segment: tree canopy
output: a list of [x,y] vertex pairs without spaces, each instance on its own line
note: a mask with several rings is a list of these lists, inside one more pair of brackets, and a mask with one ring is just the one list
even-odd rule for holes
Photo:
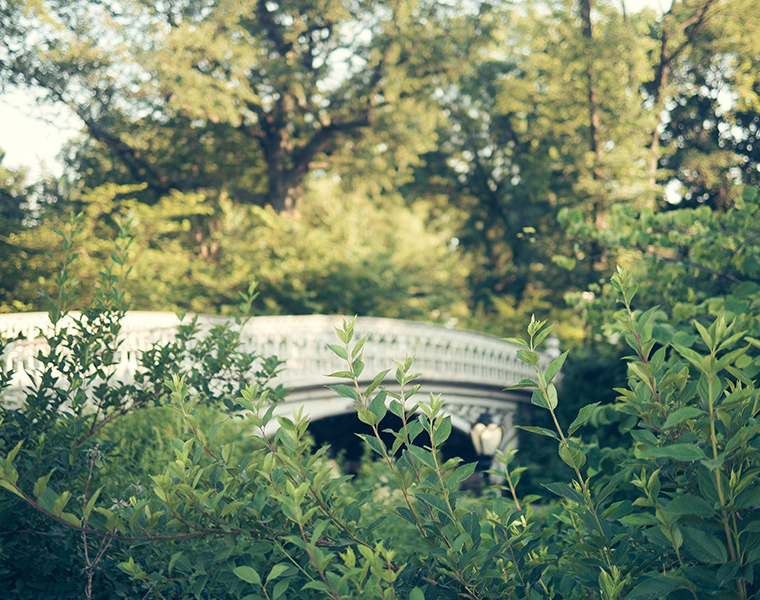
[[[243,2],[237,1],[106,2],[6,1],[1,6],[0,77],[6,90],[19,86],[35,91],[40,100],[66,104],[83,120],[83,135],[65,150],[67,170],[57,187],[45,186],[45,196],[28,209],[16,229],[17,241],[36,227],[50,227],[70,211],[83,209],[96,190],[128,189],[91,231],[102,246],[117,226],[110,216],[138,208],[166,221],[173,233],[156,233],[146,271],[162,274],[162,251],[188,257],[184,275],[163,290],[178,297],[171,304],[221,312],[245,285],[244,279],[267,270],[253,252],[237,252],[238,238],[227,236],[227,216],[266,206],[292,220],[292,233],[305,241],[330,220],[314,217],[324,209],[368,231],[379,229],[385,248],[402,247],[409,238],[397,224],[416,221],[434,245],[420,255],[420,264],[449,264],[439,256],[456,257],[452,292],[418,314],[418,318],[457,314],[463,324],[483,329],[504,330],[503,318],[530,312],[560,317],[568,337],[585,335],[572,308],[565,308],[563,297],[609,277],[620,258],[620,243],[609,241],[619,211],[649,209],[659,212],[704,206],[721,213],[734,207],[741,187],[758,181],[758,0],[676,0],[664,15],[648,9],[632,13],[625,4],[591,0],[449,3],[424,0]],[[336,305],[329,302],[273,300],[270,310],[408,313],[358,299]],[[222,297],[210,288],[205,271],[224,272],[223,258],[238,255],[254,262]],[[304,291],[286,286],[293,298],[317,298],[326,288],[323,277],[298,277]],[[291,250],[299,244],[281,237],[277,254],[293,273],[305,273]],[[332,272],[332,257],[316,247],[313,253],[314,272]],[[396,298],[397,280],[390,276],[372,297]],[[33,306],[36,283],[21,281],[25,306]],[[390,249],[380,271],[391,272],[399,254]],[[261,230],[263,222],[252,216],[245,226]],[[367,225],[370,204],[377,208],[373,227]],[[367,290],[364,274],[357,278],[354,288]],[[418,277],[438,277],[423,269]]]

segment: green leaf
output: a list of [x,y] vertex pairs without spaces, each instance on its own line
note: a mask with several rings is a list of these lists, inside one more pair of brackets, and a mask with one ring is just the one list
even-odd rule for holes
[[687,495],[683,495],[675,498],[664,507],[664,510],[673,514],[682,515],[694,515],[705,518],[711,518],[715,513],[715,511],[710,503],[697,496]]
[[559,451],[561,459],[570,467],[580,469],[586,462],[586,457],[583,451],[579,449],[561,445]]
[[0,480],[0,486],[23,499],[25,498],[23,494],[17,490],[15,486],[9,482],[5,480]]
[[701,371],[702,369],[702,357],[696,352],[688,348],[674,343],[672,346],[675,350]]
[[519,350],[517,353],[518,357],[526,363],[530,365],[534,366],[538,364],[540,358],[539,354],[536,353],[529,350]]
[[344,384],[335,384],[333,385],[329,385],[328,388],[334,391],[343,397],[351,399],[357,401],[359,400],[359,395],[355,388]]
[[525,347],[523,348],[528,348],[529,346],[527,342],[521,338],[503,338],[503,341],[520,346]]
[[423,591],[418,587],[414,587],[411,591],[409,595],[409,600],[425,600],[425,596]]
[[365,441],[370,448],[380,456],[385,456],[384,449],[381,443],[374,435],[366,434],[355,434],[360,438]]
[[704,452],[697,446],[693,444],[675,444],[657,448],[651,448],[641,453],[641,456],[647,458],[668,458],[679,461],[686,462],[690,462],[706,458]]
[[549,406],[553,409],[557,407],[558,403],[558,396],[556,387],[553,383],[549,383],[547,387],[548,396],[548,400]]
[[412,455],[416,460],[420,461],[424,464],[431,468],[435,469],[435,462],[433,457],[430,452],[418,446],[411,445],[406,448]]
[[378,420],[378,424],[384,418],[387,412],[385,401],[387,394],[386,390],[381,390],[373,399],[370,403],[369,407],[370,411],[375,414]]
[[565,498],[581,505],[585,505],[585,501],[581,493],[577,491],[568,485],[563,483],[551,483],[547,484],[542,484],[542,486],[557,495]]
[[66,512],[61,512],[60,518],[70,524],[76,527],[81,527],[81,522],[74,514]]
[[727,554],[725,546],[717,537],[695,528],[689,527],[681,527],[683,538],[684,548],[693,556],[698,560],[712,564],[722,564],[726,562],[727,558]]
[[282,596],[287,589],[289,585],[290,579],[285,579],[280,581],[275,585],[271,596],[272,600],[277,600],[281,596]]
[[366,334],[358,340],[352,350],[351,355],[352,359],[356,359],[359,354],[364,346],[370,334]]
[[694,320],[693,322],[708,349],[713,350],[713,340],[706,328],[698,321]]
[[540,427],[534,426],[515,426],[515,428],[538,434],[558,440],[557,434],[551,430]]
[[384,379],[390,371],[390,368],[377,374],[374,379],[371,385],[367,389],[365,393],[366,397],[370,395],[374,392]]
[[330,377],[341,378],[353,379],[353,375],[354,374],[349,371],[337,371],[326,376]]
[[539,389],[535,389],[532,394],[531,399],[531,403],[542,408],[549,409],[549,405],[544,396],[543,392]]
[[469,464],[462,465],[456,468],[449,478],[446,485],[449,490],[454,490],[458,488],[461,483],[470,477],[474,473],[478,463],[467,463]]
[[706,414],[702,410],[696,407],[684,407],[675,411],[668,416],[663,427],[665,429],[675,426],[685,420],[695,418]]
[[47,475],[39,478],[35,484],[33,491],[33,494],[36,499],[38,499],[45,489],[49,480],[55,469],[54,467]]
[[88,521],[92,510],[94,505],[98,498],[104,486],[100,486],[88,501],[85,508],[83,512],[84,521]]
[[[182,550],[173,554],[170,559],[168,567],[168,573],[170,577],[174,567],[178,559],[183,555]],[[250,567],[237,567],[243,569],[250,569]],[[241,579],[248,580],[238,575]],[[258,578],[258,574],[254,573]],[[233,570],[236,571],[237,569]]]
[[546,370],[545,374],[546,380],[550,382],[555,377],[562,367],[570,351],[566,351],[558,357],[554,359]]
[[568,435],[572,435],[573,433],[587,422],[593,414],[596,408],[601,402],[597,402],[592,404],[587,405],[581,408],[576,418],[573,422],[568,429]]
[[537,384],[533,381],[529,379],[522,379],[519,383],[508,387],[504,388],[505,391],[515,389],[536,388]]
[[62,492],[60,496],[54,501],[52,513],[56,516],[60,516],[69,500],[71,497],[71,493],[67,490]]
[[356,408],[356,409],[359,420],[364,423],[372,427],[376,426],[379,422],[377,415],[370,410],[360,406]]
[[673,590],[681,586],[674,580],[664,576],[656,576],[637,585],[625,596],[626,600],[656,600],[663,597]]
[[446,416],[440,422],[438,426],[433,435],[433,446],[438,447],[442,445],[449,437],[451,433],[452,428],[451,421],[451,417]]
[[266,584],[280,576],[291,566],[286,563],[281,563],[274,566],[267,577]]
[[348,353],[345,347],[334,344],[327,344],[328,348],[343,360],[348,360]]
[[651,431],[642,429],[633,429],[629,431],[629,432],[635,441],[644,444],[652,446],[656,446],[658,442],[657,438],[654,435]]

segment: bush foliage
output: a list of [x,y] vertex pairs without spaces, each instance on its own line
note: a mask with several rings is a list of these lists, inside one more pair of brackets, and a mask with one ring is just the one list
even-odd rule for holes
[[[113,251],[114,266],[103,270],[91,307],[79,316],[68,313],[77,289],[69,275],[72,246],[64,233],[65,257],[57,264],[60,293],[53,297],[49,349],[39,354],[40,369],[19,405],[5,389],[1,409],[0,584],[7,598],[228,598],[232,599],[345,598],[433,600],[437,598],[591,598],[612,599],[750,598],[760,589],[755,572],[760,562],[759,395],[754,381],[760,342],[719,313],[709,326],[695,321],[696,335],[660,341],[653,336],[659,311],[633,309],[636,285],[622,269],[610,281],[623,307],[610,325],[633,351],[626,359],[628,383],[611,406],[586,405],[567,423],[558,409],[562,401],[554,381],[566,359],[567,352],[540,370],[536,350],[552,329],[533,319],[526,338],[512,338],[523,361],[535,367],[535,377],[517,384],[532,390],[532,402],[550,417],[551,427],[527,427],[530,433],[550,438],[570,472],[567,481],[545,483],[542,495],[522,496],[514,450],[498,456],[503,483],[476,500],[459,489],[476,465],[441,460],[439,450],[453,428],[442,398],[419,399],[412,358],[394,363],[399,395],[383,389],[384,371],[366,389],[359,385],[364,338],[356,339],[353,322],[345,322],[332,349],[346,362],[332,390],[355,401],[358,417],[374,431],[363,439],[379,460],[355,481],[334,471],[324,448],[312,449],[306,416],[277,417],[277,433],[264,435],[284,391],[270,387],[279,361],[243,352],[233,324],[203,332],[194,324],[180,327],[174,340],[145,352],[132,382],[117,381],[111,374],[125,302],[123,262],[128,242],[120,240]],[[584,424],[613,414],[626,436],[613,448],[580,436]],[[382,444],[378,425],[388,410],[402,420],[391,447]],[[2,382],[7,389],[12,374],[4,372]],[[418,438],[431,440],[428,446],[414,445]],[[251,288],[242,309],[254,301]]]

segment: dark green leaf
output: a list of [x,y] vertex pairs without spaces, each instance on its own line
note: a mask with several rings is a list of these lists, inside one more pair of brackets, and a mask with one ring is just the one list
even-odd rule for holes
[[626,600],[656,600],[663,597],[668,593],[681,586],[674,580],[665,576],[656,576],[637,585],[625,596]]
[[697,496],[685,495],[676,497],[663,508],[668,512],[679,515],[694,515],[706,518],[712,517],[715,512],[711,504]]
[[557,495],[577,503],[577,504],[584,505],[585,501],[581,493],[577,491],[568,485],[563,483],[551,483],[547,484],[542,484],[542,486]]
[[727,554],[726,549],[722,541],[715,536],[695,528],[689,527],[681,527],[684,548],[695,558],[700,561],[712,564],[722,564],[726,562],[727,558]]
[[601,402],[597,402],[592,404],[587,405],[581,408],[576,418],[573,422],[568,429],[568,435],[572,435],[573,433],[587,422],[593,414],[596,408]]
[[642,456],[646,458],[668,458],[679,461],[686,462],[690,462],[706,458],[704,452],[697,446],[693,444],[674,444],[672,445],[651,449],[642,452]]

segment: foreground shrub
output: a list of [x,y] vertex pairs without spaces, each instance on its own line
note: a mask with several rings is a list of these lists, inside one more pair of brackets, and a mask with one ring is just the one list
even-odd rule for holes
[[[457,459],[442,462],[439,450],[453,427],[442,398],[419,401],[410,357],[394,365],[401,393],[390,393],[381,386],[389,370],[375,375],[372,385],[361,387],[363,338],[356,339],[353,322],[345,322],[332,349],[346,364],[332,390],[354,401],[359,419],[373,429],[363,439],[377,458],[376,477],[337,475],[323,448],[312,453],[305,416],[278,417],[276,434],[264,435],[282,391],[267,386],[279,363],[242,352],[232,325],[201,333],[195,325],[181,327],[175,340],[144,353],[134,383],[117,382],[108,374],[118,343],[119,322],[124,311],[121,278],[108,270],[94,306],[67,326],[62,323],[70,302],[66,257],[59,265],[62,290],[50,315],[54,328],[38,379],[19,406],[2,404],[0,484],[4,489],[0,507],[1,583],[8,598],[127,597],[266,599],[353,598],[431,600],[438,598],[573,598],[632,599],[725,597],[747,599],[758,591],[755,571],[760,560],[758,391],[745,369],[754,367],[759,342],[720,316],[708,327],[695,323],[700,339],[687,345],[657,345],[651,334],[656,310],[634,311],[630,303],[637,289],[622,270],[612,279],[624,305],[616,325],[634,353],[628,359],[628,385],[610,410],[621,415],[631,443],[604,449],[577,436],[581,426],[602,414],[596,403],[583,407],[569,425],[557,419],[558,393],[554,381],[568,353],[539,370],[537,349],[552,329],[532,320],[526,339],[515,339],[522,360],[536,367],[536,376],[515,386],[533,388],[532,402],[549,413],[554,428],[531,427],[529,432],[550,438],[574,476],[568,481],[545,484],[547,497],[519,497],[519,469],[512,469],[514,451],[500,455],[506,498],[487,494],[476,503],[459,489],[476,468]],[[149,407],[170,406],[177,420],[168,427],[143,432],[152,442],[144,451],[118,439],[117,422]],[[249,433],[242,449],[220,433],[229,419],[242,419]],[[378,424],[389,410],[402,421],[390,448],[382,443]],[[137,464],[123,464],[138,452],[144,452]],[[431,440],[425,448],[414,443],[419,437]]]

